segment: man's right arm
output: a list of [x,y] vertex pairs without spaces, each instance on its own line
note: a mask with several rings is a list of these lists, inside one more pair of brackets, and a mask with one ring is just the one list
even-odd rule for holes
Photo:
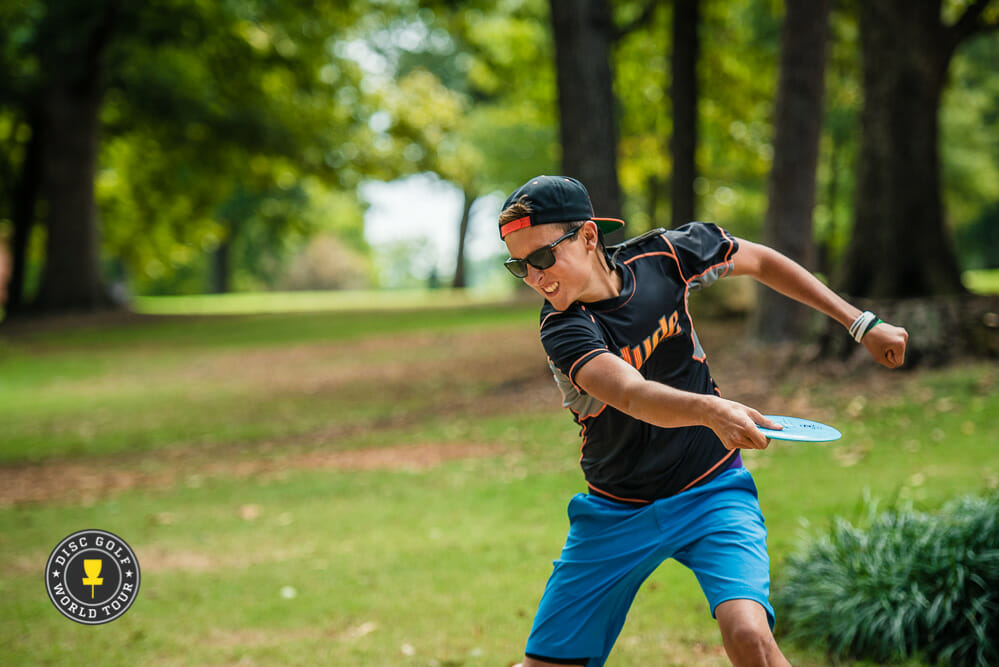
[[681,390],[658,382],[647,380],[633,367],[615,355],[606,353],[595,356],[576,372],[575,383],[588,394],[634,418],[661,427],[705,426],[713,430],[726,448],[764,449],[769,442],[756,426],[780,428],[751,407],[713,395],[706,395]]

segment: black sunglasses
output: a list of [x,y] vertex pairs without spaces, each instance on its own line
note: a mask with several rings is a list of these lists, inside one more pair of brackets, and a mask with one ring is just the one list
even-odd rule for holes
[[508,258],[503,264],[516,278],[525,278],[528,274],[528,264],[539,270],[544,270],[553,266],[556,260],[553,250],[560,243],[575,236],[583,226],[579,226],[566,233],[550,244],[536,249],[522,259]]

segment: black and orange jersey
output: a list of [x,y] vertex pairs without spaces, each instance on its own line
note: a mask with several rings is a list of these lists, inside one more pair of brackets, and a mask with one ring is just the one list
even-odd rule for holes
[[594,399],[575,384],[575,376],[589,360],[600,354],[615,354],[639,370],[646,379],[657,381],[682,390],[704,394],[718,393],[688,311],[689,291],[706,286],[731,271],[738,244],[736,239],[715,224],[691,223],[674,230],[658,229],[608,249],[623,280],[620,296],[593,303],[577,302],[561,313],[545,302],[541,311],[540,335],[565,405],[582,428],[582,468],[591,492],[616,500],[643,503],[666,497],[707,481],[738,462],[738,450],[727,450],[710,428],[702,427],[662,428],[643,422]]

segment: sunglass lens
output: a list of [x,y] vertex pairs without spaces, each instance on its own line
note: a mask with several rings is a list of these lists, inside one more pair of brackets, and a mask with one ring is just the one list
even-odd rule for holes
[[525,261],[539,270],[544,270],[550,268],[555,262],[554,250],[550,247],[543,247],[533,252],[526,257]]
[[528,274],[527,268],[525,260],[519,260],[509,259],[504,264],[511,274],[518,278],[525,278]]

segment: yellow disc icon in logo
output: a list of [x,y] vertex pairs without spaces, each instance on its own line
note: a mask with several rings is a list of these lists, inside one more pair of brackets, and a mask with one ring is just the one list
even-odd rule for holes
[[100,576],[103,564],[103,559],[84,559],[83,563],[84,569],[87,576],[82,579],[83,585],[91,587],[91,599],[94,599],[94,587],[102,584],[103,580]]

